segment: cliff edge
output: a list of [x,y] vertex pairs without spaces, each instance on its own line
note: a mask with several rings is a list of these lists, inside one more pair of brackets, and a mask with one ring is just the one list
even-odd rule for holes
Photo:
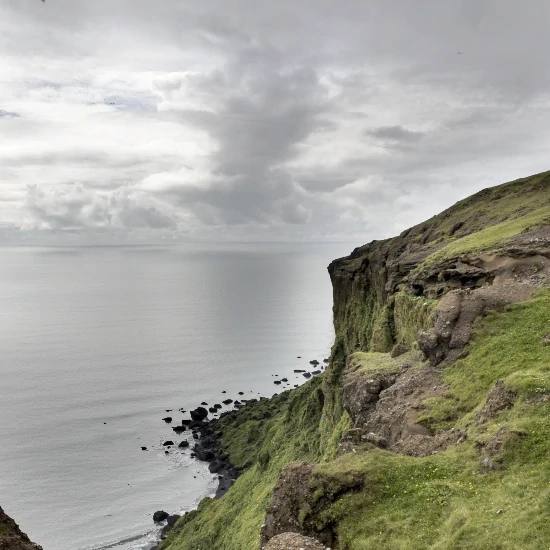
[[218,420],[214,430],[230,462],[245,471],[220,500],[203,499],[198,510],[183,516],[161,547],[170,550],[292,548],[310,547],[340,549],[540,549],[550,541],[549,507],[550,492],[550,173],[543,173],[479,192],[394,238],[368,244],[331,263],[329,273],[333,284],[335,340],[327,372],[297,389],[248,405]]
[[0,550],[42,550],[41,547],[31,542],[27,535],[21,531],[15,521],[5,514],[5,513],[0,506]]

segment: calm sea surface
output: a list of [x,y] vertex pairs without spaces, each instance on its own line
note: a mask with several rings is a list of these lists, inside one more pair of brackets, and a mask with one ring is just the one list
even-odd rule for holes
[[189,451],[165,454],[161,443],[176,436],[162,419],[170,408],[175,422],[185,417],[177,409],[190,409],[205,401],[212,404],[243,391],[248,398],[275,394],[274,374],[302,383],[292,370],[304,367],[310,359],[327,357],[333,336],[331,313],[332,293],[326,266],[333,259],[350,253],[354,245],[231,244],[189,247],[0,248],[0,504],[44,550],[64,550],[142,548],[153,527],[151,513],[160,508],[172,513],[188,509],[216,486],[205,465],[189,458]]

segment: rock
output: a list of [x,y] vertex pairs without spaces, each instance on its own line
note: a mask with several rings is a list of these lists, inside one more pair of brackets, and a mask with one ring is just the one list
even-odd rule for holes
[[242,395],[240,396],[244,395],[244,392],[240,391],[242,392],[238,392],[238,395]]
[[186,440],[184,440],[179,443],[178,448],[188,448],[190,445],[188,441]]
[[275,379],[274,384],[279,385],[281,384],[281,381],[277,380],[276,381]]
[[172,421],[172,417],[166,417],[162,419],[167,423],[171,423]]
[[392,348],[391,353],[391,357],[394,358],[398,357],[411,350],[410,349],[410,348],[402,344],[397,344]]
[[319,361],[315,360],[311,360],[313,361],[309,361],[310,364],[315,366],[319,364]]
[[227,392],[224,390],[220,393],[224,394]]
[[19,527],[13,519],[4,513],[4,512],[0,506],[0,550],[42,550],[42,548],[30,541],[29,537],[21,531]]
[[329,363],[329,359],[328,358],[324,358],[323,361],[323,362],[327,364]]
[[326,546],[322,544],[314,538],[304,536],[293,532],[286,532],[278,535],[272,538],[262,550],[325,550]]
[[194,429],[205,427],[204,426],[208,423],[204,421],[194,420],[189,424],[189,428],[193,430]]
[[185,432],[188,429],[184,426],[176,426],[172,428],[175,433],[178,434]]
[[302,373],[307,371],[300,369],[296,369],[295,368],[294,373]]
[[297,356],[297,359],[301,359],[301,356]]
[[315,370],[314,372],[313,370],[311,374],[316,376],[317,375],[321,374],[322,371],[320,370]]
[[164,511],[158,511],[153,514],[153,520],[156,524],[165,520],[169,517],[168,513]]
[[146,446],[142,446],[141,449],[143,451],[147,451],[147,447]]
[[311,378],[311,374],[307,372],[304,372],[303,375],[306,378]]
[[286,378],[282,378],[281,381],[284,382],[288,382],[288,379]]
[[204,402],[202,402],[201,405],[204,406],[208,406],[208,403]]
[[199,448],[195,450],[196,458],[197,458],[202,461],[209,461],[215,458],[214,452],[210,451],[212,450]]
[[209,412],[214,414],[215,412],[216,414],[218,409],[214,407],[209,407]]
[[166,412],[172,412],[172,409],[167,409]]
[[227,399],[221,402],[224,403],[222,404],[228,405],[232,403],[234,401],[231,399]]
[[174,442],[170,440],[163,442],[163,446],[173,446],[174,444]]
[[181,423],[185,426],[189,426],[191,424],[192,420],[190,419],[182,419]]
[[190,410],[191,419],[195,421],[201,421],[207,418],[208,414],[208,410],[203,407],[197,407],[197,408],[191,411]]
[[222,405],[220,404],[215,404],[214,407],[216,409],[221,409],[222,407]]

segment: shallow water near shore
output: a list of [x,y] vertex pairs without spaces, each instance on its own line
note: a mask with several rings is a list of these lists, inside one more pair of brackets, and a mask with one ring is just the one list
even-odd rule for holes
[[175,424],[185,417],[178,409],[190,410],[204,401],[212,405],[226,398],[269,396],[282,389],[273,384],[275,374],[288,377],[293,384],[306,381],[292,369],[309,367],[308,360],[327,358],[332,340],[332,292],[326,267],[332,259],[351,253],[353,244],[215,244],[172,247],[0,248],[0,437],[0,504],[44,550],[63,550],[144,548],[153,531],[152,513],[159,508],[171,513],[192,508],[202,497],[214,491],[217,484],[205,465],[190,458],[190,450],[166,453],[162,443],[169,439],[177,443],[188,436],[177,436],[161,418],[172,415]]

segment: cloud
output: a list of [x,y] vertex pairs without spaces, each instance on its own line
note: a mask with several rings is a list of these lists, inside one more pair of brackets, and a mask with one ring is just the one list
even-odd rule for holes
[[152,239],[161,234],[171,238],[298,239],[350,239],[362,241],[394,234],[482,188],[546,169],[550,140],[550,69],[545,58],[550,42],[545,26],[550,14],[548,2],[533,0],[521,14],[512,0],[468,0],[446,4],[435,0],[337,3],[327,0],[283,0],[277,3],[174,0],[153,3],[148,0],[60,0],[44,3],[33,0],[6,0],[0,4],[0,224],[14,234],[46,232],[54,238],[71,230],[84,238],[87,233]]
[[371,128],[365,130],[365,135],[384,140],[399,142],[408,142],[415,141],[421,138],[424,134],[423,132],[413,131],[399,125],[394,125],[392,126],[383,126],[375,128]]

